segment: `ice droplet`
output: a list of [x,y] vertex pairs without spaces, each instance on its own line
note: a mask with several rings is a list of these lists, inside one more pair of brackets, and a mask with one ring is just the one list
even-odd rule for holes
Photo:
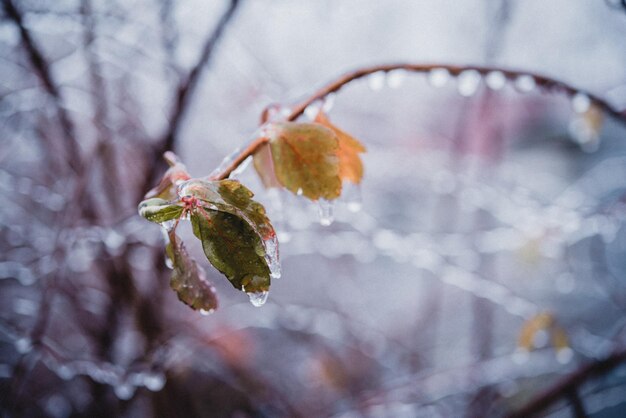
[[448,70],[444,68],[438,68],[430,71],[428,75],[428,80],[430,84],[434,87],[443,87],[448,81],[450,77],[450,74]]
[[298,188],[296,193],[298,197],[299,196],[302,196],[303,194],[303,190],[302,188]]
[[135,391],[135,387],[127,382],[124,382],[117,385],[114,385],[114,391],[117,397],[122,400],[129,400],[134,395]]
[[458,83],[457,87],[459,94],[465,97],[469,97],[475,94],[478,89],[481,80],[481,76],[479,72],[475,70],[467,70],[460,73],[458,77]]
[[485,77],[485,82],[488,87],[493,90],[499,90],[503,88],[506,84],[506,77],[504,73],[500,71],[490,71]]
[[514,83],[517,90],[523,93],[531,92],[536,86],[536,82],[533,76],[527,75],[521,75],[516,78]]
[[169,256],[166,256],[165,259],[165,264],[167,268],[172,269],[174,268],[173,262]]
[[404,81],[406,77],[406,71],[401,69],[397,69],[392,71],[387,74],[387,84],[390,88],[395,89],[400,87]]
[[268,298],[269,292],[265,291],[260,291],[262,292],[252,292],[248,293],[249,298],[252,305],[256,307],[260,307],[264,305],[266,302]]
[[319,207],[319,221],[322,226],[327,226],[331,225],[334,220],[334,216],[333,211],[334,207],[334,203],[325,199],[320,199],[318,203]]
[[216,310],[212,309],[207,310],[203,309],[200,309],[199,312],[201,315],[206,316],[210,315],[211,314]]
[[23,337],[18,339],[17,339],[14,344],[17,351],[21,354],[25,354],[29,353],[32,349],[32,343],[29,337]]
[[581,92],[577,92],[572,98],[571,104],[574,111],[578,113],[583,113],[590,109],[591,101],[588,95]]
[[377,91],[381,90],[384,86],[385,82],[385,73],[381,71],[377,71],[379,72],[372,73],[367,79],[369,88],[373,91]]
[[153,392],[157,392],[161,390],[164,386],[166,382],[166,379],[163,373],[157,372],[148,372],[143,377],[143,385],[149,390]]

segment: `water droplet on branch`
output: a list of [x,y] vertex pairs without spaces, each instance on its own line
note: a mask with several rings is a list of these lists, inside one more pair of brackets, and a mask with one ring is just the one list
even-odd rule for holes
[[499,90],[503,88],[506,84],[507,79],[504,73],[500,71],[490,71],[485,77],[485,82],[488,87],[493,90]]
[[443,68],[438,68],[430,71],[428,75],[428,80],[430,84],[434,87],[443,87],[448,81],[450,77],[450,73],[447,69]]
[[527,93],[533,90],[536,86],[536,82],[533,76],[529,75],[520,75],[515,79],[514,83],[515,87],[519,92],[523,93]]
[[397,69],[397,70],[390,71],[387,75],[386,81],[388,86],[393,89],[399,88],[403,83],[406,77],[406,71],[401,69]]
[[262,292],[252,292],[248,293],[249,298],[252,305],[256,307],[260,307],[264,305],[266,302],[268,298],[269,292],[265,291],[260,291]]
[[481,80],[481,76],[479,72],[475,70],[467,70],[460,73],[458,77],[458,83],[457,87],[459,94],[465,97],[469,97],[473,95],[477,92]]
[[382,89],[384,87],[385,83],[385,79],[386,77],[384,72],[380,71],[370,74],[367,79],[369,88],[373,91],[378,91]]

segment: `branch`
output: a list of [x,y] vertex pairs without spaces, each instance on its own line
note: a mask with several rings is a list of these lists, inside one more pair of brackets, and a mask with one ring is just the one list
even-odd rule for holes
[[[344,86],[353,81],[367,76],[374,73],[385,72],[396,70],[403,70],[411,72],[424,73],[437,69],[444,69],[454,76],[468,70],[474,70],[483,75],[499,70],[509,81],[521,76],[528,76],[532,77],[536,85],[544,91],[560,93],[570,96],[580,93],[586,94],[593,103],[607,113],[613,116],[619,121],[626,124],[626,110],[620,112],[614,108],[603,99],[558,80],[541,75],[529,72],[482,66],[461,66],[441,64],[391,64],[363,68],[346,74],[322,88],[303,101],[294,106],[286,121],[293,121],[303,114],[306,108],[317,101],[322,100],[330,94],[338,91]],[[219,179],[228,178],[232,172],[246,159],[257,151],[266,141],[256,141],[248,147],[223,171],[214,178]],[[266,122],[269,112],[263,111],[262,122]]]
[[[537,396],[520,409],[508,415],[508,418],[529,418],[543,411],[558,401],[565,397],[571,398],[572,394],[577,393],[578,388],[584,384],[587,380],[607,374],[621,364],[626,361],[626,348],[614,353],[606,358],[583,366],[575,372],[564,378],[542,393]],[[582,405],[574,405],[575,411],[583,411]]]
[[162,169],[161,157],[163,153],[174,148],[176,144],[180,127],[185,115],[188,111],[190,102],[198,85],[199,78],[203,69],[207,66],[220,39],[226,27],[232,19],[240,3],[239,0],[230,0],[229,6],[218,22],[216,27],[207,40],[204,46],[199,60],[189,73],[187,77],[179,86],[177,90],[175,104],[170,119],[170,123],[167,130],[157,144],[151,156],[152,161],[150,165],[152,169],[148,176],[141,190],[142,193],[149,189],[150,185],[156,181],[157,176]]
[[56,110],[60,125],[66,136],[66,150],[68,157],[70,167],[79,172],[80,172],[81,161],[78,146],[74,132],[74,128],[70,118],[63,105],[63,101],[59,90],[53,79],[49,69],[49,65],[41,51],[28,31],[24,26],[22,13],[15,6],[12,0],[2,0],[5,11],[9,19],[18,27],[24,48],[25,48],[30,62],[34,70],[42,82],[45,90],[53,100]]

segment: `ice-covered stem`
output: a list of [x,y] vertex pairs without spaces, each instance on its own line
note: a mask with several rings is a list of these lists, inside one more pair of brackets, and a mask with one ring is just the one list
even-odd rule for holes
[[[522,408],[508,415],[508,418],[526,418],[535,416],[548,408],[560,400],[574,396],[580,387],[589,380],[607,374],[626,361],[626,349],[622,349],[603,359],[585,365],[573,373],[567,376],[531,400]],[[574,408],[579,408],[583,405],[574,405]],[[580,401],[579,397],[576,401]]]
[[[317,91],[309,97],[293,107],[291,113],[286,117],[285,121],[293,121],[303,114],[306,108],[317,101],[323,100],[328,95],[338,91],[344,86],[353,81],[375,73],[386,72],[397,70],[420,73],[425,73],[438,69],[447,70],[451,75],[455,76],[467,70],[475,70],[483,76],[496,71],[500,72],[509,80],[513,80],[520,76],[531,76],[536,86],[547,92],[555,92],[573,96],[579,93],[584,93],[592,103],[621,122],[626,124],[626,110],[620,111],[614,108],[607,102],[601,98],[556,79],[530,72],[484,66],[465,66],[442,64],[413,64],[401,63],[366,67],[345,74]],[[258,150],[261,146],[267,142],[267,138],[259,138],[247,147],[220,173],[213,178],[217,180],[228,178],[232,172],[244,161]],[[269,108],[276,105],[271,105],[262,112],[261,123],[267,122],[269,115]]]

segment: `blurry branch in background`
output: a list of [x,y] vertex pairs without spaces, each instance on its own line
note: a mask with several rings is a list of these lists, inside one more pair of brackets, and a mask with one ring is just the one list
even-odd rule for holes
[[587,415],[579,415],[582,410],[584,414],[584,407],[578,393],[579,388],[585,383],[591,379],[602,376],[607,374],[626,361],[626,349],[622,349],[613,353],[613,354],[606,358],[583,366],[573,373],[567,376],[531,400],[523,407],[508,416],[508,418],[527,418],[536,416],[560,400],[565,398],[569,398],[577,417]]
[[176,94],[168,128],[161,139],[157,142],[151,157],[152,161],[150,174],[146,178],[144,186],[141,190],[142,193],[148,190],[164,167],[161,157],[164,152],[174,149],[181,124],[189,108],[192,99],[199,82],[200,77],[204,68],[209,64],[214,51],[226,27],[232,19],[240,3],[240,0],[230,0],[228,7],[218,22],[215,28],[205,42],[198,61],[178,87]]
[[41,51],[24,25],[22,14],[15,5],[12,0],[2,0],[5,12],[9,19],[18,27],[23,46],[27,54],[34,71],[41,80],[45,90],[52,98],[59,121],[59,124],[62,129],[66,139],[65,146],[69,166],[79,174],[81,171],[81,163],[80,152],[77,141],[73,124],[64,106],[62,97],[58,88],[53,79],[49,69],[49,65]]

